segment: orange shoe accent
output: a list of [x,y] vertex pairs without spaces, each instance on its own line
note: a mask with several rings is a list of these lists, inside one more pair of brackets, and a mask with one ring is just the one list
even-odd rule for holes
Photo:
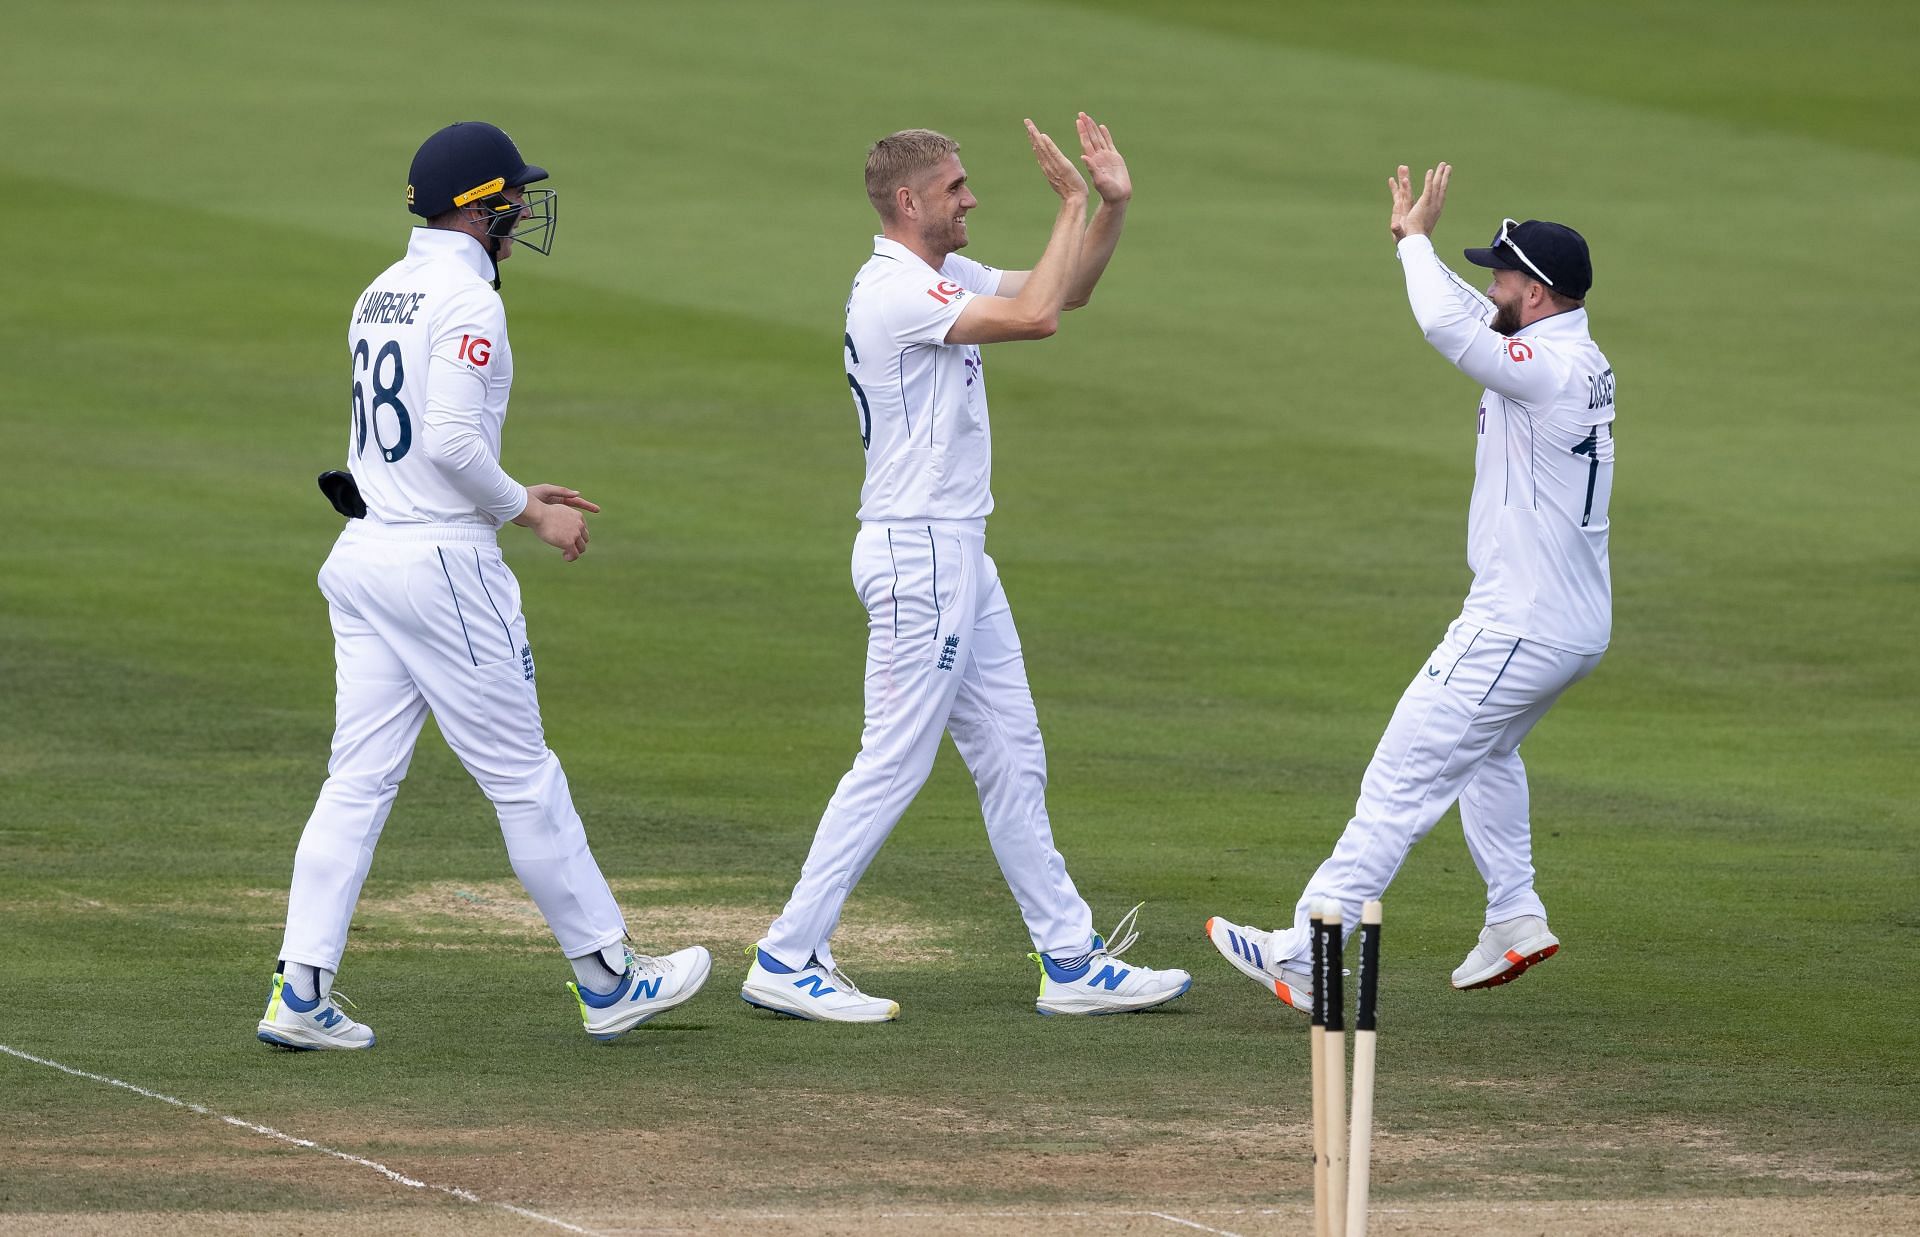
[[1559,946],[1555,944],[1531,955],[1521,955],[1510,949],[1503,955],[1512,964],[1510,968],[1490,978],[1463,990],[1485,989],[1504,985],[1518,978],[1533,966],[1553,956],[1558,952]]
[[1211,940],[1214,920],[1211,916],[1206,922],[1205,933],[1209,940]]

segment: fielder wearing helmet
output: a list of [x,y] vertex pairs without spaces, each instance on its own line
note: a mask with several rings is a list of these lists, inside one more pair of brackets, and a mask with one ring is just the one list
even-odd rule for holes
[[[524,187],[546,177],[493,125],[468,122],[440,129],[420,147],[411,167],[407,206],[425,225],[412,228],[405,253],[372,280],[354,301],[344,341],[352,391],[338,390],[346,467],[322,475],[319,485],[346,521],[318,576],[334,636],[336,725],[326,778],[296,848],[283,943],[256,1038],[289,1049],[362,1050],[374,1046],[374,1030],[336,1005],[331,985],[347,951],[349,926],[379,839],[428,715],[494,806],[509,861],[574,973],[575,1008],[587,1036],[610,1040],[693,997],[710,974],[711,955],[699,945],[652,957],[630,950],[623,915],[595,859],[559,759],[547,746],[541,720],[535,658],[517,579],[500,554],[500,530],[520,526],[573,562],[588,549],[586,515],[600,508],[567,486],[521,483],[503,470],[500,451],[516,365],[497,269],[518,242],[548,253],[553,238],[553,193]],[[431,981],[412,992],[416,999],[457,999]],[[494,1018],[490,1001],[476,1001],[461,1020]]]
[[431,135],[420,147],[411,164],[406,195],[408,209],[434,226],[465,231],[481,240],[495,266],[494,287],[499,288],[498,266],[518,243],[543,254],[550,254],[557,225],[557,194],[551,189],[525,189],[527,185],[547,179],[547,170],[527,164],[508,134],[492,124],[471,121],[452,124]]

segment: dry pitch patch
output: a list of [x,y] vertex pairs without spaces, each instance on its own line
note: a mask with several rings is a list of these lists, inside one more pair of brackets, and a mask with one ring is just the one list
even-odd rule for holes
[[[387,939],[362,941],[357,934],[354,948],[416,948],[425,938],[441,948],[492,949],[505,937],[525,948],[553,952],[553,941],[537,908],[517,881],[507,879],[481,882],[432,882],[364,898],[356,914],[355,932]],[[690,882],[676,879],[611,880],[611,885],[624,912],[635,948],[666,952],[694,943],[707,945],[717,958],[735,958],[764,934],[780,907],[746,900],[763,883],[720,879],[699,882],[707,897],[689,901]],[[928,925],[914,923],[910,907],[885,897],[865,895],[848,906],[839,932],[844,952],[908,963],[944,960],[952,953],[932,941]],[[248,891],[248,896],[284,902],[285,891]],[[743,900],[716,901],[714,895],[728,892]]]
[[[517,881],[508,878],[482,881],[370,882],[355,911],[348,954],[401,949],[483,953],[501,951],[556,956],[554,941],[537,908]],[[664,953],[693,944],[705,944],[718,960],[740,958],[780,912],[780,897],[767,898],[765,881],[713,876],[705,879],[610,879],[636,948]],[[276,937],[285,921],[286,887],[237,889],[229,896],[163,897],[106,899],[48,885],[0,899],[0,912],[41,914],[53,910],[121,918],[133,924],[172,921],[201,925],[216,923]],[[864,893],[847,908],[835,938],[844,953],[902,963],[950,960],[954,951],[937,941],[937,927],[900,900]]]
[[[1846,1200],[1700,1199],[1667,1202],[1386,1205],[1372,1211],[1369,1231],[1382,1237],[1738,1237],[1807,1237],[1811,1235],[1908,1234],[1920,1232],[1920,1197],[1866,1197]],[[808,1214],[737,1210],[690,1212],[641,1208],[646,1220],[635,1223],[635,1211],[610,1210],[603,1200],[568,1213],[565,1224],[596,1235],[757,1232],[774,1237],[810,1237],[855,1233],[955,1237],[1028,1232],[1076,1235],[1215,1233],[1239,1237],[1290,1237],[1311,1229],[1311,1205],[1246,1210],[1128,1211],[846,1209]],[[297,1212],[222,1212],[196,1211],[0,1216],[0,1234],[56,1234],[95,1237],[133,1232],[169,1237],[203,1234],[340,1233],[453,1237],[565,1232],[561,1227],[451,1202],[440,1208],[385,1206]]]
[[[756,1090],[750,1103],[685,1104],[636,1112],[630,1127],[591,1131],[508,1121],[460,1129],[406,1123],[377,1111],[232,1111],[379,1163],[444,1190],[408,1189],[370,1170],[133,1095],[90,1096],[56,1120],[9,1120],[0,1161],[0,1232],[258,1232],[263,1223],[288,1232],[459,1233],[566,1231],[496,1207],[518,1205],[593,1232],[942,1233],[1297,1233],[1308,1223],[1307,1126],[1254,1105],[1187,1119],[1106,1116],[785,1088]],[[1375,1142],[1376,1233],[1655,1234],[1920,1232],[1920,1178],[1911,1164],[1875,1166],[1765,1145],[1714,1127],[1662,1118],[1605,1125],[1514,1123],[1490,1132],[1397,1131],[1385,1112]],[[551,953],[546,926],[515,881],[376,885],[356,918],[354,947]],[[720,955],[745,949],[768,922],[761,882],[615,881],[616,891],[644,948],[704,941]],[[906,904],[868,896],[849,908],[843,936],[862,955],[936,961],[952,954]],[[285,891],[259,888],[222,901],[86,902],[88,912],[144,921],[210,918],[269,935],[278,929]],[[1597,1176],[1663,1183],[1661,1199],[1568,1201]],[[1460,1079],[1460,1089],[1525,1086],[1508,1079]],[[443,1190],[472,1191],[483,1203],[460,1202]]]
[[[797,1092],[770,1096],[765,1112],[809,1112],[808,1124],[784,1129],[758,1118],[702,1119],[665,1127],[588,1133],[511,1125],[453,1131],[315,1114],[283,1114],[279,1128],[296,1135],[327,1129],[330,1146],[368,1157],[432,1186],[472,1190],[480,1204],[398,1185],[372,1171],[185,1112],[146,1109],[153,1102],[129,1095],[125,1109],[98,1111],[58,1130],[19,1128],[0,1162],[30,1193],[8,1190],[0,1232],[243,1232],[498,1233],[567,1230],[497,1208],[509,1203],[591,1232],[937,1233],[1298,1233],[1308,1223],[1306,1127],[1243,1110],[1215,1123],[1098,1120],[1070,1126],[1012,1120],[959,1106],[908,1110],[876,1100]],[[1375,1144],[1376,1234],[1687,1234],[1920,1233],[1920,1194],[1910,1165],[1870,1175],[1733,1147],[1718,1130],[1654,1122],[1608,1130],[1581,1147],[1533,1130],[1490,1139],[1381,1134]],[[1686,1160],[1723,1183],[1719,1196],[1648,1200],[1523,1198],[1542,1189],[1541,1171],[1563,1156],[1616,1154],[1623,1148]],[[246,1208],[62,1210],[71,1189],[107,1181],[126,1196],[187,1181]],[[326,1200],[312,1211],[282,1212],[286,1197]],[[1813,1187],[1820,1197],[1739,1197]],[[872,1155],[877,1138],[893,1149]]]

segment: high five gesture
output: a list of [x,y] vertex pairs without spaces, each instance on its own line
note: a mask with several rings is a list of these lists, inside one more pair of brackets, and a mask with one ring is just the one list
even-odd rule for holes
[[1078,113],[1076,124],[1083,152],[1082,157],[1095,191],[1106,204],[1123,204],[1130,200],[1132,189],[1130,176],[1124,159],[1117,150],[1107,127],[1096,122],[1085,111]]
[[1390,229],[1396,243],[1410,235],[1431,236],[1443,209],[1446,192],[1452,169],[1449,163],[1443,162],[1425,172],[1422,192],[1417,200],[1413,199],[1408,166],[1400,164],[1396,175],[1388,177],[1391,198]]

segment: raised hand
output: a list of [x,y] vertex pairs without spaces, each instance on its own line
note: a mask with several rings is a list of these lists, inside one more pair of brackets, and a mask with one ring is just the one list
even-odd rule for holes
[[1049,136],[1039,131],[1031,119],[1026,119],[1025,124],[1036,159],[1054,192],[1066,202],[1078,198],[1083,201],[1087,193],[1086,183],[1072,163],[1063,155]]
[[1389,227],[1396,242],[1410,235],[1431,235],[1443,210],[1445,196],[1452,169],[1449,163],[1443,162],[1425,172],[1422,192],[1417,200],[1413,198],[1408,166],[1400,165],[1395,176],[1389,176],[1389,187],[1392,200]]
[[1116,148],[1107,127],[1096,122],[1083,111],[1078,114],[1076,124],[1083,152],[1082,159],[1095,190],[1105,202],[1116,205],[1127,202],[1131,196],[1131,180],[1125,161]]

